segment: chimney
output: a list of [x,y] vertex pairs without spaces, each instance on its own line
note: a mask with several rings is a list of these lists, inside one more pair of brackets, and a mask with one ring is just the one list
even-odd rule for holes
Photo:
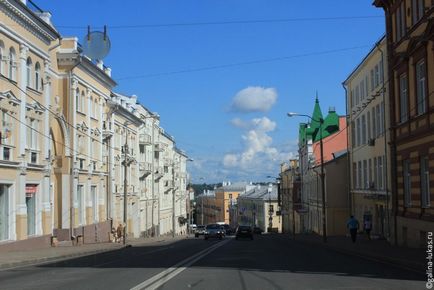
[[96,62],[97,67],[101,69],[102,71],[104,68],[103,61],[101,60],[97,60],[97,64]]
[[[44,22],[51,26],[52,26],[51,20],[51,16],[52,16],[50,12],[49,12],[43,11],[45,12],[35,12]],[[25,4],[26,4],[26,0],[20,0]]]
[[107,67],[106,68],[105,66],[104,71],[109,77],[111,77],[111,68]]

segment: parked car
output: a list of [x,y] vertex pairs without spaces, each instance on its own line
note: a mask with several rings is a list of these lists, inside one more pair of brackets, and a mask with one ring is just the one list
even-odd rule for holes
[[255,234],[262,234],[263,230],[259,227],[254,227],[253,232]]
[[205,234],[205,228],[207,228],[203,225],[197,225],[195,231],[195,236],[196,238],[200,236]]
[[225,236],[225,232],[223,227],[221,225],[215,224],[210,224],[208,225],[207,225],[205,230],[204,239],[207,240],[210,238],[217,238],[221,239]]
[[238,226],[238,227],[236,231],[236,240],[238,240],[240,238],[250,238],[252,241],[253,239],[253,232],[251,227],[249,226]]

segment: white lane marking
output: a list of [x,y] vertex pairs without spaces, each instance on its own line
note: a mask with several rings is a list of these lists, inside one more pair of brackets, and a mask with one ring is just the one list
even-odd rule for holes
[[154,290],[161,286],[196,262],[212,252],[218,248],[224,245],[231,240],[227,240],[217,243],[210,247],[203,250],[196,254],[191,257],[187,258],[171,267],[150,278],[130,289],[131,290],[139,290],[143,289],[150,290]]

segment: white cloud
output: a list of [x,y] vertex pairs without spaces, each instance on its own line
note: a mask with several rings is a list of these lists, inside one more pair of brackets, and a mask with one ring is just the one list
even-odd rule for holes
[[274,171],[278,170],[278,163],[288,159],[289,155],[281,152],[272,145],[274,139],[268,134],[276,129],[276,123],[266,117],[254,118],[247,122],[237,118],[232,120],[232,124],[237,127],[246,129],[246,131],[241,137],[243,141],[244,147],[243,151],[235,154],[233,153],[224,155],[223,164],[225,168],[237,168],[246,172],[250,172],[254,173],[259,171],[270,170]]
[[236,94],[233,99],[231,107],[231,111],[244,112],[265,112],[271,109],[271,108],[275,103],[277,99],[277,92],[274,88],[254,87],[247,87]]

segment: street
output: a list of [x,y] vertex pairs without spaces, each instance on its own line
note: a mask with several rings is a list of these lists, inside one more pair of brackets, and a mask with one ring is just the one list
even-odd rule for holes
[[314,246],[291,240],[287,235],[256,235],[254,240],[238,240],[228,237],[221,241],[190,238],[174,242],[169,240],[144,246],[136,246],[110,252],[35,266],[0,271],[1,289],[244,289],[391,289],[425,289],[424,273],[418,273],[397,267],[327,250],[321,246]]

